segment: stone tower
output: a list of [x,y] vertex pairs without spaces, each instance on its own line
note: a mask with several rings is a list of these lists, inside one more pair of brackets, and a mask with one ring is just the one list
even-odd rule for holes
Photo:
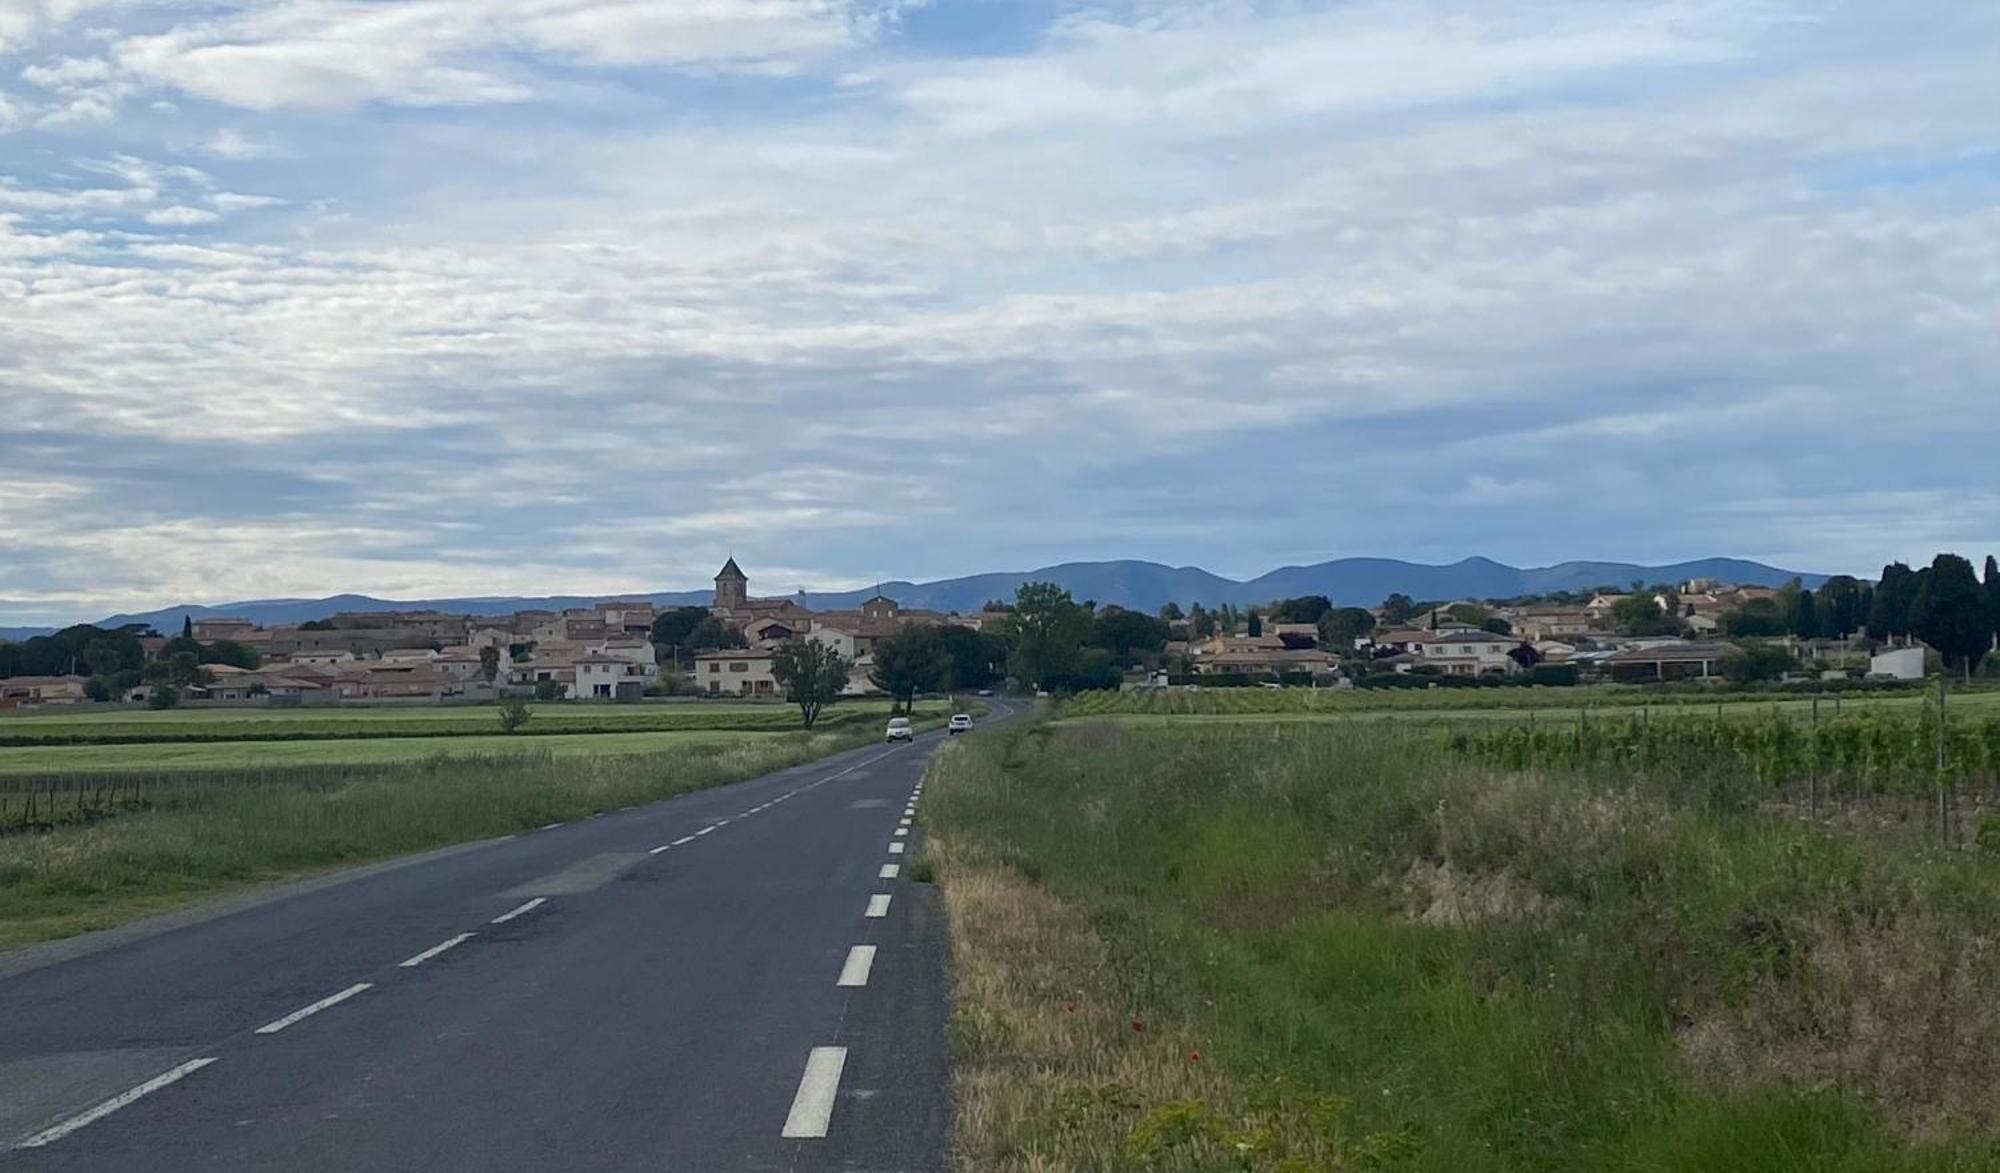
[[743,608],[747,601],[747,577],[740,569],[732,556],[715,578],[714,611],[724,613],[734,612]]

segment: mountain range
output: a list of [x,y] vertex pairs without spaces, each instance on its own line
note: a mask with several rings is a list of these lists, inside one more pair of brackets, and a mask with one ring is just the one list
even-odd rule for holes
[[[1227,578],[1197,567],[1172,567],[1145,561],[1074,562],[1020,572],[997,572],[923,583],[891,582],[860,591],[802,593],[796,597],[813,610],[851,609],[879,590],[908,608],[968,612],[996,599],[1011,599],[1019,585],[1040,580],[1058,583],[1079,599],[1151,611],[1166,603],[1249,606],[1301,595],[1324,594],[1338,605],[1373,606],[1394,592],[1419,600],[1499,599],[1608,586],[1714,578],[1726,583],[1778,586],[1795,577],[1814,588],[1826,579],[1740,559],[1714,558],[1657,566],[1612,562],[1580,561],[1524,570],[1477,556],[1444,566],[1388,559],[1352,558],[1280,568],[1246,581]],[[636,595],[454,598],[387,600],[352,593],[324,598],[252,600],[209,606],[184,605],[104,618],[101,627],[144,622],[165,633],[180,628],[183,618],[244,618],[262,625],[296,624],[347,611],[430,609],[476,615],[498,615],[520,610],[583,607],[611,599],[642,600],[661,605],[706,605],[713,596],[709,589]],[[42,633],[42,629],[0,628],[0,638],[20,639]]]

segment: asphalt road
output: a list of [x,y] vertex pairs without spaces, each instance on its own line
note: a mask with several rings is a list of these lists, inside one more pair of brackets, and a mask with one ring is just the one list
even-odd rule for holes
[[906,876],[920,828],[904,824],[938,733],[909,746],[874,746],[740,784],[376,869],[273,899],[120,934],[109,943],[0,956],[0,1170],[233,1171],[942,1170],[949,1139],[948,939],[933,891]]

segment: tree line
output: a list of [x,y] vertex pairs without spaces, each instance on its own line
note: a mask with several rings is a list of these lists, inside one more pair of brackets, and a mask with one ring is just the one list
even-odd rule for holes
[[185,633],[164,643],[154,655],[148,656],[142,640],[159,638],[151,627],[137,623],[110,630],[86,623],[17,643],[0,642],[0,678],[31,676],[84,676],[86,696],[95,701],[115,700],[143,684],[153,684],[157,703],[173,704],[185,689],[214,682],[208,665],[226,665],[253,671],[261,662],[256,650],[228,639],[204,643]]

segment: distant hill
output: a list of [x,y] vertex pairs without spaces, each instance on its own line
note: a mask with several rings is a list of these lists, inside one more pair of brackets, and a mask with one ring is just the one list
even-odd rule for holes
[[[998,572],[925,583],[889,582],[879,589],[908,608],[970,612],[995,599],[1011,599],[1020,584],[1036,581],[1056,581],[1079,599],[1152,611],[1167,602],[1246,606],[1299,595],[1324,594],[1340,605],[1373,606],[1394,592],[1421,599],[1501,598],[1645,582],[1677,582],[1706,577],[1730,583],[1779,586],[1795,576],[1817,588],[1826,578],[1736,559],[1716,558],[1659,566],[1609,562],[1570,562],[1544,568],[1515,568],[1482,557],[1446,565],[1428,565],[1389,559],[1345,558],[1312,565],[1281,568],[1242,582],[1195,567],[1172,567],[1144,561],[1078,562],[1019,572]],[[706,605],[713,595],[706,589],[641,595],[451,598],[392,601],[351,594],[319,599],[258,600],[207,606],[181,606],[105,618],[103,626],[145,622],[168,634],[179,629],[183,618],[245,618],[262,625],[297,624],[345,611],[430,609],[476,615],[497,615],[525,609],[583,608],[608,599],[641,600],[663,605]],[[844,592],[809,592],[795,596],[812,609],[851,609],[877,591],[873,588]]]
[[0,642],[21,642],[37,636],[48,634],[55,629],[45,628],[13,627],[0,627]]

